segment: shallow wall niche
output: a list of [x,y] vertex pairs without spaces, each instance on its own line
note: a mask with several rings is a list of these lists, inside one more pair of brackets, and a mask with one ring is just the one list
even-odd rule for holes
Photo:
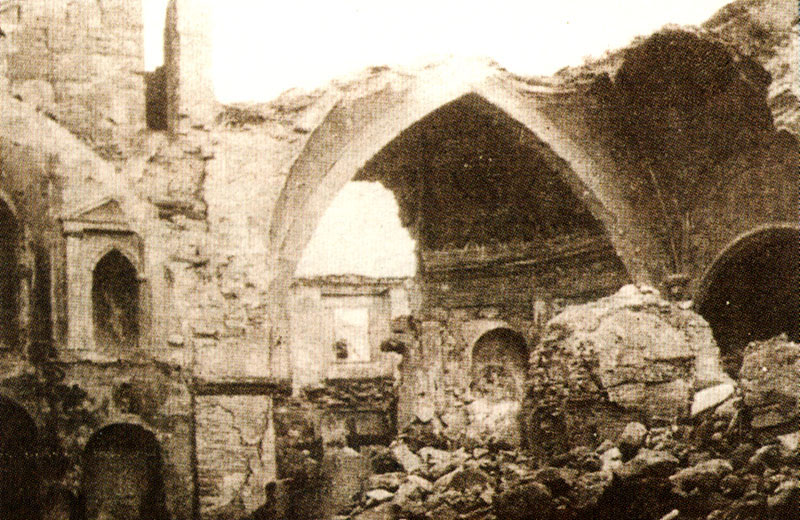
[[150,345],[146,340],[148,311],[149,307],[146,303],[146,279],[143,275],[143,241],[129,226],[121,206],[115,199],[106,198],[64,219],[64,232],[66,236],[68,340],[67,344],[68,352],[80,359],[107,360],[141,358],[141,351],[130,347]]
[[756,230],[737,239],[723,251],[705,275],[696,296],[696,309],[710,324],[722,355],[726,371],[735,376],[741,365],[744,348],[751,341],[767,339],[785,332],[796,342],[800,337],[800,269],[799,258],[800,228],[790,225],[783,225]]
[[473,395],[495,400],[521,400],[528,363],[528,354],[525,340],[522,335],[508,328],[496,328],[485,333],[476,341],[472,349],[471,388]]
[[99,260],[93,272],[92,287],[92,312],[94,336],[96,344],[101,347],[132,348],[138,346],[139,332],[139,292],[137,271],[131,262],[118,250],[113,249]]
[[38,499],[38,474],[36,468],[37,438],[37,430],[34,422],[24,409],[7,398],[0,397],[0,518],[7,520],[34,520],[39,518]]
[[162,462],[160,445],[152,433],[137,425],[120,423],[108,426],[98,431],[91,437],[84,450],[81,486],[81,496],[83,508],[83,520],[97,520],[107,518],[118,520],[164,520],[168,518],[162,472]]
[[18,331],[19,285],[17,273],[17,251],[19,240],[19,231],[17,221],[13,213],[6,204],[0,201],[0,270],[3,274],[0,279],[0,348],[11,348],[17,345],[18,339]]

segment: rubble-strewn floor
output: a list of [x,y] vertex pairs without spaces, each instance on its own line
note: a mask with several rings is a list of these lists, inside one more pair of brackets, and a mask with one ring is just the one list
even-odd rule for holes
[[[696,393],[687,414],[671,423],[648,427],[631,421],[616,438],[603,439],[598,447],[577,446],[565,452],[536,457],[531,450],[505,450],[495,446],[449,449],[453,441],[436,433],[433,424],[416,421],[389,446],[371,446],[360,449],[371,473],[345,509],[326,513],[329,518],[361,520],[438,519],[635,520],[797,520],[800,514],[800,346],[783,336],[748,345],[738,382],[721,384]],[[277,509],[271,505],[256,512],[254,519],[278,518]],[[300,504],[285,504],[287,518],[296,518]]]
[[758,442],[745,423],[746,410],[740,397],[732,396],[717,407],[706,410],[694,420],[687,423],[649,429],[638,423],[630,423],[619,438],[606,441],[597,449],[578,447],[539,463],[518,451],[492,451],[486,448],[449,451],[427,446],[413,451],[400,439],[380,455],[393,459],[402,467],[402,471],[373,474],[350,510],[341,512],[340,518],[367,519],[593,519],[712,519],[717,520],[800,519],[800,453],[797,448],[798,435],[786,435],[779,441]]

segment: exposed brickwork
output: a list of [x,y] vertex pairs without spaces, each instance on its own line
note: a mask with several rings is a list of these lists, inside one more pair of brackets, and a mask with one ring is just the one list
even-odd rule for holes
[[198,484],[197,492],[200,498],[200,517],[204,519],[242,515],[257,508],[265,501],[265,485],[274,475],[274,447],[272,439],[271,420],[272,411],[270,398],[263,396],[200,396],[196,398],[195,408],[196,448]]

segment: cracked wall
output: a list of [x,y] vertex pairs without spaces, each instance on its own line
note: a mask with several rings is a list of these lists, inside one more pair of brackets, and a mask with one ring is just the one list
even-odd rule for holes
[[198,490],[201,518],[227,518],[254,510],[265,502],[265,485],[273,479],[275,454],[272,438],[272,401],[266,396],[230,395],[214,396],[199,396],[196,400],[195,426],[197,431],[196,444]]
[[7,75],[12,92],[37,106],[50,117],[62,124],[108,159],[121,159],[129,153],[132,134],[144,127],[144,110],[142,20],[140,3],[121,0],[84,0],[69,2],[55,2],[47,0],[25,1],[9,34],[7,61]]

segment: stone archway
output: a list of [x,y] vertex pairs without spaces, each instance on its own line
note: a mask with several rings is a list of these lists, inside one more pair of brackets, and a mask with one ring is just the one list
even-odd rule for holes
[[9,399],[0,396],[0,518],[11,520],[31,520],[39,517],[38,493],[39,479],[37,468],[37,430],[33,420],[24,409]]
[[139,296],[138,277],[136,269],[129,259],[116,249],[112,249],[99,260],[95,266],[92,279],[92,310],[95,341],[98,346],[129,349],[137,346],[139,341]]
[[138,425],[118,423],[102,428],[91,437],[84,450],[81,488],[84,511],[84,520],[98,520],[108,518],[119,520],[167,520],[168,516],[162,470],[161,448],[154,434]]
[[280,371],[281,359],[289,359],[285,341],[288,336],[287,293],[299,258],[323,213],[340,189],[357,176],[367,163],[399,139],[415,132],[420,124],[436,124],[437,112],[455,104],[494,114],[497,124],[514,126],[521,141],[535,143],[536,151],[549,170],[557,172],[560,181],[577,201],[575,205],[585,208],[604,230],[608,240],[632,279],[642,283],[653,283],[665,269],[659,243],[651,236],[647,226],[636,218],[637,213],[622,196],[619,187],[599,180],[603,172],[613,168],[613,160],[596,147],[590,150],[571,139],[567,133],[545,115],[548,103],[561,94],[553,93],[525,97],[518,89],[524,88],[492,67],[457,64],[427,70],[397,90],[390,86],[371,94],[337,103],[315,130],[290,168],[287,179],[276,203],[270,226],[270,320],[272,324],[273,367]]
[[754,230],[736,239],[724,249],[704,275],[695,298],[696,310],[710,323],[721,352],[726,371],[733,375],[737,373],[741,364],[743,352],[748,342],[767,339],[785,332],[796,342],[800,336],[800,265],[798,261],[800,238],[800,226],[787,224],[768,226]]

